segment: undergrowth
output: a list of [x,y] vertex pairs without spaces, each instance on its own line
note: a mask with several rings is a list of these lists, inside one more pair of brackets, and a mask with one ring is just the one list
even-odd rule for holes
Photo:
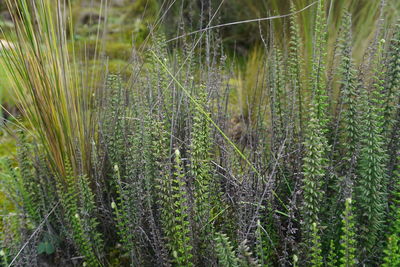
[[152,33],[149,45],[135,52],[128,67],[132,78],[126,79],[117,73],[94,73],[66,46],[75,40],[65,32],[69,23],[68,7],[60,1],[53,7],[48,0],[8,2],[9,7],[14,10],[17,49],[6,51],[4,57],[19,107],[29,126],[19,122],[17,160],[4,157],[0,159],[1,191],[15,211],[1,215],[0,258],[2,265],[41,266],[45,263],[56,266],[378,266],[399,266],[399,184],[400,72],[399,50],[400,26],[379,24],[360,64],[355,62],[351,14],[345,10],[335,45],[335,61],[328,65],[329,35],[326,1],[319,0],[314,7],[312,54],[304,53],[304,40],[300,37],[299,12],[288,18],[290,42],[279,44],[274,34],[263,36],[264,47],[253,55],[249,80],[251,94],[240,95],[244,109],[231,109],[232,65],[228,63],[221,38],[216,32],[204,31],[197,36],[180,38],[175,44],[167,43],[162,33]]

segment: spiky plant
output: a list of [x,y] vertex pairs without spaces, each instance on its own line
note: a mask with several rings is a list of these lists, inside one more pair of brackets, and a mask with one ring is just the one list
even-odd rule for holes
[[282,53],[279,48],[275,46],[272,50],[272,57],[273,57],[270,71],[271,79],[271,93],[270,91],[271,98],[270,102],[271,112],[271,119],[272,123],[273,135],[271,138],[273,143],[272,145],[274,151],[277,151],[285,135],[285,128],[287,125],[287,113],[285,88],[286,86],[285,81],[285,77],[283,67],[284,65],[282,57]]
[[352,209],[352,202],[351,198],[347,198],[345,204],[345,210],[343,211],[342,222],[342,234],[340,239],[340,243],[341,249],[340,266],[345,267],[353,267],[357,265],[356,256],[356,252],[357,248],[356,241],[356,231],[355,220]]
[[[399,21],[396,26],[396,31],[390,43],[387,75],[386,82],[386,93],[387,95],[386,100],[385,117],[386,117],[385,121],[389,121],[392,125],[388,125],[390,129],[385,130],[390,131],[389,138],[388,146],[389,156],[389,177],[396,177],[392,174],[398,165],[397,159],[398,159],[399,144],[399,140],[398,135],[400,124],[400,96],[399,94],[400,82],[400,23]],[[389,188],[393,188],[396,184],[392,179],[389,183]],[[392,100],[390,96],[395,97]]]
[[365,258],[366,254],[377,249],[378,236],[382,229],[382,222],[384,214],[384,200],[386,177],[386,173],[384,167],[386,160],[386,155],[382,130],[383,121],[382,102],[382,90],[383,90],[381,77],[383,68],[381,64],[381,56],[383,45],[381,41],[377,52],[377,58],[374,69],[373,86],[372,90],[369,94],[365,89],[362,92],[363,120],[363,124],[361,130],[361,144],[360,155],[357,164],[357,180],[355,193],[357,209],[359,230],[359,247]]
[[337,255],[334,241],[332,240],[331,240],[329,249],[329,253],[326,260],[326,265],[329,267],[336,267],[337,265],[338,260],[337,259]]
[[390,40],[388,52],[386,79],[384,94],[385,94],[384,113],[384,124],[385,134],[390,133],[390,130],[393,130],[395,116],[396,106],[398,103],[400,96],[399,92],[400,84],[400,71],[399,67],[400,63],[400,21],[398,21],[395,27],[394,32],[393,38]]
[[21,182],[22,183],[20,191],[22,195],[25,205],[24,205],[32,221],[36,224],[40,224],[40,219],[42,212],[42,207],[40,206],[44,203],[41,200],[42,191],[41,193],[40,188],[40,184],[39,177],[34,173],[33,163],[31,159],[31,155],[33,152],[28,143],[23,133],[21,133],[19,142],[18,157],[19,166],[20,170]]
[[161,216],[164,234],[166,238],[166,244],[171,254],[173,262],[178,266],[193,266],[192,260],[193,256],[192,251],[192,239],[190,233],[190,229],[187,191],[186,187],[185,174],[183,168],[180,151],[177,149],[175,152],[175,157],[174,172],[171,178],[168,172],[164,174],[165,176],[161,178],[159,190],[161,190],[162,194],[160,202],[161,206]]
[[[96,228],[98,224],[95,217],[93,217],[94,209],[94,197],[89,188],[87,179],[83,177],[76,177],[68,161],[65,165],[67,173],[65,179],[65,184],[59,183],[57,187],[60,198],[61,204],[66,215],[65,219],[68,226],[68,231],[76,248],[84,257],[84,262],[89,266],[97,266],[101,265],[99,252],[102,252],[102,247],[103,249],[101,234],[98,233]],[[82,198],[83,203],[80,203],[80,198]]]
[[358,98],[359,98],[358,91],[358,85],[352,52],[352,32],[351,30],[352,22],[350,14],[346,12],[343,18],[341,39],[339,41],[341,53],[341,63],[339,72],[342,97],[342,104],[343,106],[340,114],[342,121],[342,138],[340,141],[343,146],[343,154],[347,162],[345,168],[347,173],[346,177],[348,186],[351,186],[352,179],[351,175],[354,171],[357,150],[359,142],[359,114],[360,110]]
[[[292,103],[292,107],[289,107],[291,111],[291,117],[294,121],[297,134],[301,134],[303,127],[303,107],[304,103],[302,94],[301,75],[302,58],[301,56],[303,43],[300,36],[300,32],[298,24],[299,16],[297,13],[296,15],[290,16],[290,37],[288,57],[288,79],[287,79],[290,85],[290,93],[289,93],[291,97],[290,102]],[[295,7],[293,1],[290,1],[290,10],[293,14],[295,11]]]
[[106,106],[108,109],[106,112],[103,124],[104,124],[103,128],[104,136],[106,143],[108,155],[111,165],[113,166],[117,164],[121,170],[124,175],[125,171],[125,167],[124,160],[126,155],[125,150],[125,123],[124,114],[125,116],[123,101],[123,91],[121,77],[118,75],[112,74],[108,74],[106,84],[107,95],[109,99]]
[[[393,216],[394,221],[391,222],[390,233],[388,237],[387,243],[386,247],[384,251],[383,264],[382,266],[386,267],[393,266],[400,266],[400,184],[398,181],[397,183],[395,197],[393,201],[393,204],[391,208],[391,212]],[[399,176],[399,172],[396,172],[397,180]]]
[[[210,124],[206,117],[201,112],[197,107],[194,111],[193,127],[191,133],[191,143],[190,148],[191,162],[190,166],[194,181],[195,215],[196,227],[195,231],[197,232],[195,240],[198,240],[198,251],[205,259],[207,256],[206,251],[210,249],[213,228],[210,221],[214,214],[218,214],[222,208],[218,198],[219,191],[218,184],[212,172],[211,151],[212,147],[211,130]],[[202,87],[201,90],[198,102],[206,111],[207,94]]]
[[302,214],[304,222],[304,234],[307,235],[311,234],[311,227],[314,221],[319,221],[321,207],[321,203],[323,196],[322,186],[326,172],[327,159],[324,157],[328,147],[327,141],[325,137],[319,121],[316,117],[315,109],[312,105],[311,109],[310,120],[308,126],[306,139],[304,145],[306,151],[303,160],[304,161],[303,166],[303,201]]
[[239,261],[234,252],[234,250],[230,242],[228,237],[224,234],[218,233],[216,233],[214,238],[216,245],[215,243],[215,248],[218,259],[218,262],[220,266],[227,267],[236,267],[240,266]]
[[315,34],[315,43],[311,79],[312,97],[309,115],[309,121],[305,139],[304,146],[306,151],[303,160],[303,199],[303,214],[305,229],[305,234],[310,234],[312,224],[319,221],[319,215],[321,207],[323,179],[326,173],[327,163],[326,153],[328,152],[329,148],[326,136],[328,119],[327,112],[327,101],[325,79],[326,74],[324,64],[326,56],[326,30],[325,32],[326,23],[324,7],[324,1],[319,1],[316,19]]
[[247,240],[245,240],[241,242],[238,248],[238,254],[239,262],[239,266],[246,267],[259,267],[260,265],[258,263],[257,259],[254,258],[251,251],[247,244]]
[[318,227],[317,223],[312,223],[311,227],[312,233],[311,233],[310,254],[309,256],[310,260],[310,266],[315,267],[322,267],[324,263],[323,264],[323,259],[321,245],[321,241]]
[[311,67],[311,76],[310,86],[312,90],[312,101],[314,105],[316,118],[318,119],[320,124],[322,128],[322,133],[326,133],[327,129],[326,129],[328,122],[328,113],[327,115],[328,101],[327,103],[328,98],[326,90],[326,60],[327,54],[326,50],[327,44],[327,33],[326,28],[327,26],[325,8],[325,0],[319,0],[318,5],[315,24],[313,55]]
[[115,189],[117,196],[116,202],[114,201],[110,204],[114,212],[116,223],[116,225],[120,239],[123,244],[125,250],[132,253],[135,248],[135,242],[134,238],[133,229],[134,225],[130,224],[133,218],[131,218],[132,214],[129,212],[131,207],[129,201],[129,195],[123,183],[118,165],[116,164],[113,168],[114,172],[113,175],[114,177]]

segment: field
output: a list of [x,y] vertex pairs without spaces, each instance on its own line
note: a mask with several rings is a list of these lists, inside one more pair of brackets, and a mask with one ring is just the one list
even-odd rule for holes
[[400,266],[400,3],[395,0],[315,0],[184,1],[178,0],[0,0],[0,266],[212,266],[235,267],[276,266]]

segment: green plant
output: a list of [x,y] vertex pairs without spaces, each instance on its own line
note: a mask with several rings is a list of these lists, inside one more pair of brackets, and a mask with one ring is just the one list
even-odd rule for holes
[[[293,106],[291,112],[292,112],[291,117],[297,122],[295,126],[295,130],[297,134],[301,133],[303,129],[303,112],[304,108],[302,86],[301,80],[302,60],[301,52],[303,47],[303,41],[300,36],[299,21],[299,15],[297,14],[290,17],[290,37],[288,57],[288,76],[287,81],[289,82],[291,89],[291,101]],[[290,10],[293,14],[295,11],[295,6],[293,1],[290,1]]]
[[326,261],[326,265],[330,267],[334,267],[337,266],[337,258],[336,249],[333,240],[331,240],[329,249],[329,253]]
[[175,157],[174,172],[171,178],[170,173],[163,173],[164,177],[161,178],[159,189],[162,192],[161,197],[161,207],[163,228],[166,239],[167,246],[171,253],[173,261],[179,266],[192,266],[192,242],[190,234],[190,227],[188,217],[189,212],[188,207],[188,201],[185,177],[180,152],[179,150],[175,150]]
[[94,197],[90,190],[88,180],[84,176],[76,177],[73,173],[72,167],[68,163],[65,164],[67,173],[65,179],[66,183],[64,184],[59,183],[57,188],[61,203],[64,209],[69,229],[75,245],[80,253],[85,257],[84,262],[90,266],[97,266],[101,265],[99,259],[100,257],[99,252],[101,252],[103,247],[101,235],[96,229],[98,224],[93,214],[95,212]]
[[[207,251],[210,250],[213,227],[210,220],[214,215],[219,213],[222,208],[221,204],[218,198],[219,192],[218,183],[212,172],[212,158],[211,151],[212,147],[211,130],[210,124],[206,117],[201,112],[198,108],[195,108],[191,136],[190,152],[191,160],[190,167],[194,180],[194,185],[195,213],[196,229],[193,230],[196,232],[194,239],[198,241],[197,247],[199,254],[204,254],[203,257],[207,257]],[[201,91],[198,102],[205,110],[207,110],[206,106],[207,98],[206,92]],[[203,253],[199,251],[203,249]],[[201,90],[204,90],[203,86]]]
[[[400,202],[400,187],[398,182],[396,187],[397,191],[395,195],[395,199],[394,203],[391,208],[391,213],[392,211],[394,220],[395,221],[391,222],[390,233],[388,237],[387,243],[386,247],[384,251],[383,265],[381,265],[385,267],[394,266],[398,266],[400,263],[400,210],[399,206]],[[396,173],[397,178],[400,173]]]
[[327,160],[324,154],[326,153],[328,145],[322,129],[321,130],[321,125],[316,116],[315,108],[312,105],[311,110],[310,119],[304,144],[306,150],[304,158],[303,169],[303,199],[304,197],[302,212],[304,220],[304,227],[305,233],[312,233],[310,228],[314,222],[319,220],[320,208],[320,204],[323,197],[322,185],[326,170],[325,171]]
[[258,261],[254,258],[250,249],[246,244],[248,242],[245,240],[241,242],[238,248],[238,254],[239,262],[239,266],[246,267],[259,267]]
[[[94,266],[273,266],[277,265],[312,266],[396,265],[398,260],[397,201],[399,110],[397,104],[397,30],[385,24],[391,21],[382,1],[382,15],[372,42],[359,65],[361,48],[357,47],[359,18],[354,11],[354,1],[291,1],[291,16],[269,18],[268,31],[264,31],[264,21],[257,21],[264,46],[253,47],[244,74],[234,85],[231,78],[241,61],[229,58],[223,31],[233,24],[213,26],[222,23],[223,13],[240,3],[217,6],[211,1],[162,2],[158,16],[153,8],[155,1],[149,2],[151,15],[156,17],[155,24],[138,32],[151,34],[143,43],[148,45],[133,50],[129,65],[119,59],[120,73],[115,73],[114,63],[97,56],[97,49],[106,48],[104,56],[120,57],[105,43],[130,25],[117,25],[119,21],[137,21],[127,17],[116,18],[117,11],[129,8],[109,6],[111,27],[104,26],[104,39],[88,43],[88,58],[82,59],[85,49],[77,51],[71,11],[78,8],[47,0],[6,0],[14,10],[16,49],[6,52],[5,59],[22,114],[21,118],[6,124],[11,135],[12,122],[22,131],[16,160],[0,160],[1,221],[0,228],[1,259],[5,264],[26,265],[63,265],[71,263]],[[179,38],[168,40],[157,30],[170,10],[176,13],[175,6],[179,6],[182,19],[177,27]],[[187,22],[196,4],[200,10],[200,31],[191,34],[196,21]],[[240,99],[242,111],[239,116],[232,97]],[[392,39],[389,45],[378,41],[383,33]],[[333,28],[339,21],[343,24],[338,36]],[[122,55],[127,55],[127,45],[120,45]],[[134,6],[139,9],[145,1],[137,1]],[[103,74],[99,63],[106,66],[107,73]],[[267,3],[281,9],[275,0]],[[389,236],[387,244],[379,236]],[[379,7],[376,1],[366,7]],[[95,7],[105,7],[94,0]],[[354,195],[354,206],[349,199]]]
[[347,198],[345,204],[345,209],[343,213],[342,224],[342,233],[340,241],[341,249],[340,266],[347,267],[352,267],[357,265],[356,257],[356,252],[357,248],[356,239],[356,228],[352,208],[352,202],[351,198]]
[[312,231],[311,235],[310,250],[310,266],[315,267],[319,267],[323,266],[323,258],[322,254],[321,243],[318,226],[316,223],[312,223],[311,229]]
[[358,165],[356,191],[356,200],[359,230],[360,250],[365,254],[376,248],[379,233],[382,229],[382,221],[384,214],[384,201],[385,185],[387,181],[384,166],[386,159],[386,154],[382,130],[383,121],[382,102],[382,75],[383,67],[381,61],[381,55],[384,42],[380,42],[375,61],[372,92],[368,93],[364,88],[361,94],[361,98],[363,109],[363,123],[361,133],[361,143],[360,154],[358,160]]
[[224,234],[218,233],[215,234],[215,239],[216,247],[215,247],[218,259],[219,265],[225,267],[236,267],[240,266],[239,261],[235,254],[232,246],[230,242],[228,237]]

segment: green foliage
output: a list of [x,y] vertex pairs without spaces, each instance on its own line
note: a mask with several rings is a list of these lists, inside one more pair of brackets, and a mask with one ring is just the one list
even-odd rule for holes
[[[155,0],[149,2],[150,15],[158,21],[147,30],[138,25],[138,33],[150,33],[148,46],[131,51],[126,44],[104,44],[104,57],[122,58],[132,51],[131,65],[121,60],[105,62],[108,75],[101,75],[102,69],[92,65],[102,61],[103,57],[83,62],[75,54],[73,28],[64,5],[50,5],[51,1],[6,0],[21,9],[15,16],[17,49],[5,53],[5,65],[11,73],[12,86],[27,124],[17,121],[21,132],[17,160],[0,160],[1,209],[0,256],[6,266],[32,234],[16,265],[67,264],[73,255],[78,264],[89,266],[288,266],[339,266],[371,265],[397,266],[399,261],[398,192],[398,135],[400,115],[398,106],[398,25],[393,34],[382,22],[374,40],[360,65],[355,63],[358,17],[350,14],[355,7],[342,1],[317,1],[306,10],[295,13],[307,1],[291,1],[291,15],[269,20],[269,32],[264,32],[261,20],[258,25],[265,46],[252,49],[243,78],[231,83],[232,66],[220,36],[227,27],[209,29],[168,41],[158,30],[170,3],[163,3],[159,15]],[[185,23],[191,15],[185,8],[201,5],[200,28],[205,29],[215,11],[214,1],[186,1],[180,4],[182,16],[177,35],[188,33],[195,22]],[[289,25],[289,42],[284,42],[287,32],[276,38],[276,28],[283,29]],[[147,13],[142,5],[145,1],[136,1],[132,13]],[[97,40],[88,46],[89,57],[98,55]],[[240,98],[242,111],[238,116],[231,97]],[[137,19],[109,17],[111,22],[121,21],[137,24]],[[382,32],[393,39],[388,45],[378,41]],[[332,28],[340,19],[343,23],[338,38]],[[114,37],[119,29],[114,25],[103,30]],[[225,5],[215,13],[224,15]],[[338,8],[343,16],[333,17]],[[389,236],[386,244],[379,236]],[[65,33],[67,22],[72,33]],[[278,8],[276,0],[269,3]],[[247,50],[238,43],[237,49]]]
[[42,193],[40,190],[40,182],[34,172],[32,160],[30,158],[32,154],[32,150],[29,146],[25,137],[22,133],[20,139],[18,150],[18,155],[20,171],[22,185],[23,189],[21,191],[25,207],[32,220],[37,224],[41,223],[40,222],[41,208],[39,205],[43,205],[41,197]]
[[320,205],[323,197],[322,185],[326,170],[327,159],[325,158],[325,154],[328,148],[327,141],[325,137],[320,123],[316,117],[317,116],[313,106],[312,105],[310,117],[306,139],[304,144],[306,151],[303,160],[303,176],[304,174],[303,183],[303,202],[302,213],[304,220],[304,227],[305,233],[312,233],[310,228],[314,222],[318,220],[321,207]]
[[357,150],[359,142],[359,114],[360,108],[358,98],[359,100],[357,76],[353,60],[352,49],[352,33],[351,29],[352,23],[351,17],[349,13],[345,13],[343,18],[341,39],[339,40],[341,57],[341,62],[339,70],[341,90],[342,94],[342,116],[343,120],[342,137],[341,143],[343,144],[344,155],[347,161],[346,168],[349,173],[346,176],[351,179],[351,172],[353,172]]
[[312,224],[319,221],[323,192],[322,188],[327,166],[327,153],[329,149],[328,142],[326,136],[328,119],[327,112],[327,100],[325,78],[326,38],[326,21],[324,9],[324,1],[319,1],[315,28],[315,43],[311,76],[311,86],[313,94],[309,114],[309,119],[308,126],[305,138],[304,146],[306,150],[303,160],[303,173],[304,177],[303,182],[303,215],[305,228],[305,233],[311,233],[311,228]]
[[[395,197],[394,203],[391,208],[391,211],[393,214],[394,221],[391,222],[390,233],[388,237],[387,244],[384,253],[385,255],[383,259],[384,262],[382,266],[386,267],[393,266],[400,266],[400,184],[398,181],[396,186],[397,191]],[[397,179],[398,179],[400,173],[396,173]]]
[[[287,81],[289,82],[291,89],[291,94],[293,105],[292,113],[291,118],[299,117],[295,119],[296,123],[297,133],[301,133],[303,124],[303,102],[302,98],[301,81],[301,66],[302,64],[301,59],[302,59],[301,55],[303,43],[300,37],[299,22],[298,23],[299,15],[297,14],[290,17],[290,37],[288,57],[288,76]],[[290,10],[293,14],[295,11],[295,7],[293,1],[290,1]]]
[[39,243],[38,248],[38,253],[41,254],[45,254],[49,255],[54,253],[55,249],[52,243],[48,241],[44,241],[44,242]]
[[337,266],[337,258],[336,249],[333,240],[331,240],[330,244],[329,253],[327,259],[327,261],[326,266],[330,267],[334,267]]
[[355,222],[353,213],[352,208],[352,202],[351,198],[347,198],[345,204],[345,209],[343,213],[342,224],[342,233],[340,241],[341,249],[340,266],[345,267],[353,267],[357,265],[356,256],[357,247],[356,242],[356,233]]
[[388,54],[387,65],[386,80],[384,94],[385,94],[384,113],[384,119],[385,124],[383,126],[386,134],[392,130],[394,126],[395,121],[394,121],[397,102],[400,96],[399,92],[400,88],[400,21],[396,24],[395,31],[393,38],[390,41]]
[[[122,98],[123,92],[120,75],[108,75],[106,85],[110,95],[109,100],[109,109],[105,119],[105,134],[107,145],[107,149],[110,160],[112,165],[118,164],[122,164],[125,155],[124,154],[124,137],[125,139],[124,130],[124,124],[125,120],[123,118],[124,114]],[[124,168],[123,164],[120,168]]]
[[258,261],[261,265],[262,266],[270,266],[271,262],[269,261],[269,257],[271,254],[270,241],[268,240],[268,236],[266,236],[265,231],[262,226],[260,220],[258,220],[257,223],[257,229],[255,234],[256,236],[256,253],[258,260]]
[[369,93],[365,90],[362,91],[361,101],[363,108],[362,118],[363,124],[361,130],[361,145],[358,163],[357,180],[355,193],[357,209],[359,229],[359,248],[364,254],[376,249],[379,234],[381,230],[384,213],[384,203],[385,185],[387,181],[384,167],[387,156],[385,151],[382,130],[383,121],[382,102],[382,90],[383,90],[381,77],[383,68],[380,62],[380,53],[382,53],[382,47],[383,43],[381,41],[377,54],[377,61],[375,64],[372,92]]
[[312,223],[311,229],[312,231],[311,235],[310,248],[310,256],[309,254],[310,262],[310,266],[315,267],[322,267],[323,265],[323,258],[322,254],[321,243],[318,226],[316,223]]
[[[207,258],[211,249],[212,233],[214,228],[212,224],[211,219],[223,209],[222,204],[219,198],[220,194],[219,184],[217,178],[213,175],[212,162],[212,156],[211,152],[212,146],[211,127],[209,122],[198,107],[194,111],[193,124],[191,134],[190,152],[191,160],[190,166],[194,181],[194,203],[195,201],[194,217],[196,222],[194,232],[195,232],[194,239],[198,243],[196,249],[203,259]],[[199,105],[205,110],[207,110],[206,104],[207,100],[207,96],[202,86],[198,101]]]
[[[67,161],[66,166],[67,176],[65,177],[66,185],[58,184],[58,192],[60,200],[65,212],[67,221],[74,243],[78,250],[85,258],[85,263],[89,266],[99,266],[100,263],[96,254],[97,250],[102,251],[102,245],[101,234],[97,232],[97,222],[95,217],[93,217],[94,207],[94,202],[93,195],[90,190],[87,179],[81,176],[75,176],[70,165]],[[83,203],[80,205],[79,198],[82,198]]]
[[218,259],[219,266],[226,267],[236,267],[240,266],[239,264],[239,260],[236,256],[234,252],[234,250],[230,242],[228,237],[224,234],[220,233],[216,233],[215,236],[215,248]]
[[192,242],[190,232],[190,227],[188,215],[189,214],[188,205],[188,201],[185,176],[179,149],[175,150],[175,151],[175,157],[174,172],[171,178],[167,173],[162,179],[160,187],[163,193],[162,203],[161,201],[163,229],[166,237],[167,245],[177,266],[193,266],[192,259]]
[[238,248],[238,254],[239,262],[239,266],[244,267],[259,267],[258,261],[253,257],[252,253],[246,243],[248,242],[245,240],[241,242]]
[[313,53],[313,57],[311,67],[311,79],[310,83],[312,90],[312,102],[314,106],[315,110],[315,114],[322,128],[322,133],[326,133],[327,129],[326,129],[328,121],[327,111],[328,103],[328,98],[326,90],[326,60],[327,54],[326,50],[327,46],[327,26],[325,10],[325,0],[319,0],[318,3],[315,26],[315,31]]

